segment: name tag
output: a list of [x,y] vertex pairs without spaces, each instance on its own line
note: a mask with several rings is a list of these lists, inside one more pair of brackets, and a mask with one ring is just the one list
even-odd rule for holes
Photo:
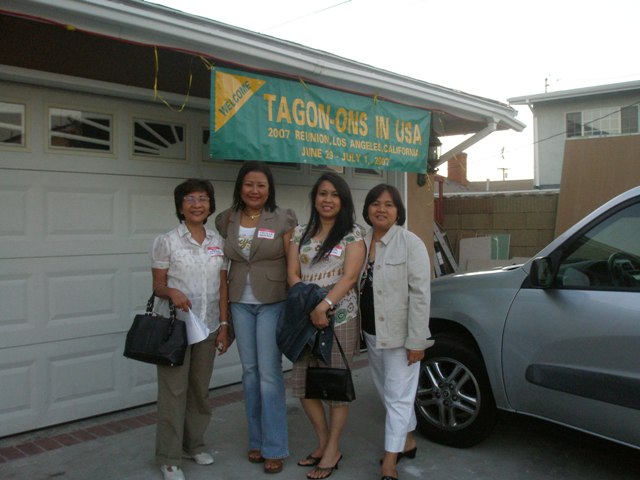
[[330,256],[340,257],[341,256],[343,251],[343,247],[340,245],[336,246],[335,246],[330,253]]
[[208,247],[207,248],[207,254],[210,256],[214,257],[219,256],[223,256],[223,250],[218,246],[210,246]]
[[276,231],[263,228],[260,228],[258,231],[257,238],[264,239],[269,239],[271,240],[275,238],[275,232]]

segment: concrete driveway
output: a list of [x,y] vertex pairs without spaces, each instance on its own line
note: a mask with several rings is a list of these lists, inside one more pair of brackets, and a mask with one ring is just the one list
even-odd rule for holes
[[[460,450],[433,444],[418,435],[418,454],[415,460],[403,460],[399,465],[399,480],[549,480],[553,479],[582,480],[626,480],[640,477],[640,451],[632,449],[545,422],[510,414],[503,414],[489,439],[470,449]],[[153,461],[154,439],[154,404],[136,409],[17,436],[0,439],[0,480],[45,480],[162,479]],[[274,480],[304,480],[307,469],[299,467],[294,463],[313,449],[314,439],[306,418],[296,399],[288,398],[291,456],[281,474],[266,477],[259,465],[251,464],[245,460],[246,437],[241,386],[235,385],[211,391],[215,414],[206,436],[217,463],[204,468],[186,460],[184,467],[187,480],[200,480],[268,478]],[[358,398],[353,404],[342,447],[344,458],[331,479],[370,480],[380,478],[378,460],[382,451],[384,413],[371,382],[365,354],[357,361],[354,376]]]

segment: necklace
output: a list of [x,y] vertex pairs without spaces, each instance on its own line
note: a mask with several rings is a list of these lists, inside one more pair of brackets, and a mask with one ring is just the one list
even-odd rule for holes
[[262,211],[259,212],[259,213],[251,215],[247,213],[247,212],[243,210],[243,213],[252,220],[254,220],[259,217],[261,216]]

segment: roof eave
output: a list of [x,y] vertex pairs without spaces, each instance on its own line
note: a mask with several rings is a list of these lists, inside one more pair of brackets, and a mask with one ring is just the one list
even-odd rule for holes
[[509,105],[533,105],[537,103],[560,101],[570,99],[608,94],[623,93],[633,91],[640,91],[640,81],[630,81],[630,82],[602,85],[544,93],[514,97],[508,99]]
[[[431,110],[440,111],[467,121],[464,128],[473,129],[475,123],[480,131],[488,122],[496,123],[498,129],[524,130],[525,125],[516,119],[517,111],[509,105],[428,83],[297,44],[139,0],[59,0],[53,4],[48,0],[5,0],[5,10],[29,14],[68,24],[80,29],[123,40],[150,44],[199,53],[218,60],[249,68],[266,70],[307,79],[334,88],[349,90]],[[445,135],[462,132],[441,132]]]

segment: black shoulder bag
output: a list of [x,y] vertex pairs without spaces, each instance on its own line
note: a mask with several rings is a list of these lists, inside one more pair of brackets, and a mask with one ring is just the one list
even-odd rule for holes
[[328,400],[350,402],[356,398],[351,372],[345,356],[344,352],[332,326],[330,326],[341,355],[346,368],[316,367],[308,367],[306,372],[305,393],[305,398],[312,399]]

